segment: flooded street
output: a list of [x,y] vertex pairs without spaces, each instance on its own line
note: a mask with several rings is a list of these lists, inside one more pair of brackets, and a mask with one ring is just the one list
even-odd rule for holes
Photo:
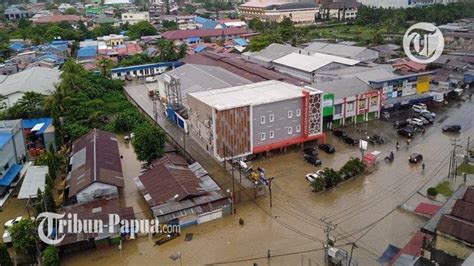
[[[416,136],[407,150],[403,137],[398,139],[389,122],[374,121],[367,125],[370,134],[376,133],[385,137],[386,145],[369,145],[369,151],[377,150],[382,152],[382,157],[375,171],[368,175],[346,182],[331,190],[320,194],[314,193],[305,178],[306,174],[322,168],[316,168],[303,161],[303,151],[296,149],[268,158],[250,162],[252,166],[265,168],[268,176],[275,177],[272,188],[273,207],[269,208],[269,195],[237,205],[237,214],[196,226],[183,229],[179,238],[158,247],[150,237],[144,236],[124,242],[123,252],[115,247],[79,252],[62,259],[63,265],[88,265],[92,264],[123,265],[200,265],[208,264],[249,265],[255,262],[261,265],[323,265],[324,257],[323,243],[325,239],[323,217],[337,225],[334,232],[336,246],[350,252],[351,242],[358,241],[353,257],[362,265],[377,265],[376,260],[390,243],[403,248],[410,238],[428,220],[398,207],[403,204],[415,207],[421,202],[431,202],[424,196],[428,187],[436,185],[446,177],[451,140],[457,137],[465,148],[468,136],[474,137],[474,121],[470,116],[474,111],[474,103],[465,103],[462,107],[449,109],[446,113],[438,113],[437,122],[428,128],[425,134]],[[128,206],[133,206],[136,213],[147,213],[147,208],[131,179],[137,175],[140,167],[129,145],[120,143],[120,150],[124,157],[122,162],[126,179],[123,202]],[[350,146],[335,138],[329,132],[328,142],[335,145],[337,152],[331,156],[320,151],[323,166],[338,169],[351,157],[361,157],[358,148]],[[464,127],[460,135],[448,135],[441,132],[441,126],[452,123],[460,123]],[[420,165],[409,165],[408,156],[414,152],[423,154],[426,168],[423,173]],[[395,152],[395,161],[387,164],[382,158],[391,151]],[[182,254],[181,261],[168,258],[178,252]],[[193,241],[184,241],[186,233],[193,233]],[[352,135],[363,134],[353,128],[347,128]],[[394,151],[397,140],[401,143],[401,150]],[[246,222],[242,227],[238,222],[240,217]],[[272,258],[267,260],[267,252],[270,248]]]

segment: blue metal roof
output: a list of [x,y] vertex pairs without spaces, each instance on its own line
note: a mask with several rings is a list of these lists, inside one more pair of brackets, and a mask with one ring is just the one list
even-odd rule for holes
[[198,16],[194,18],[194,21],[197,23],[203,24],[207,22],[208,20],[209,22],[209,19]]
[[78,58],[87,57],[96,57],[97,53],[97,47],[95,46],[86,46],[82,48],[80,48],[77,52],[77,56]]
[[203,29],[214,29],[219,23],[215,21],[211,20],[206,21],[203,25],[202,28]]
[[51,44],[56,45],[68,45],[69,42],[66,40],[55,40],[51,42]]
[[22,165],[14,164],[0,180],[0,186],[9,186],[21,170],[23,166]]
[[138,65],[134,66],[124,67],[115,68],[111,69],[112,73],[116,73],[123,72],[140,70],[148,68],[157,67],[164,67],[162,66],[171,67],[178,67],[182,65],[183,65],[183,63],[179,61],[174,61],[170,62],[163,62],[150,64]]
[[189,42],[199,42],[201,40],[200,37],[191,37],[186,40]]
[[0,149],[4,149],[3,148],[10,140],[11,138],[12,140],[12,135],[9,133],[0,133]]
[[35,119],[26,119],[22,120],[22,125],[24,129],[30,129],[34,127],[35,125],[43,123],[45,124],[34,134],[38,135],[43,134],[46,129],[52,124],[53,119],[51,118],[39,118]]
[[9,48],[16,51],[20,51],[20,50],[24,49],[25,45],[21,43],[17,42],[14,43],[9,46]]
[[194,52],[199,53],[203,51],[208,47],[204,45],[199,45],[201,46],[197,46],[194,50]]
[[244,47],[248,45],[247,41],[245,39],[239,38],[235,38],[237,39],[233,39],[233,40],[236,44]]

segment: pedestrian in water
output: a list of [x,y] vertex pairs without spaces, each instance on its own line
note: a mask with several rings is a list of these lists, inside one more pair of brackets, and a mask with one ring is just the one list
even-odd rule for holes
[[425,168],[425,163],[422,163],[422,169],[424,172]]
[[267,258],[270,259],[271,255],[270,250],[269,248],[267,251]]
[[407,149],[408,150],[410,144],[410,140],[408,139],[406,142],[407,147],[406,145]]
[[397,152],[399,150],[400,146],[399,142],[397,140],[396,145]]

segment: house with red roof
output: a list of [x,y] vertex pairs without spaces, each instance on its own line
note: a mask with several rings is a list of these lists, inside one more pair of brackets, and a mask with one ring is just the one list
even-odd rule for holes
[[249,33],[247,29],[235,27],[219,29],[202,29],[180,30],[166,31],[161,34],[162,38],[173,41],[177,44],[188,43],[186,44],[200,43],[204,41],[204,38],[209,38],[213,42],[219,39],[227,40],[237,38],[245,38]]

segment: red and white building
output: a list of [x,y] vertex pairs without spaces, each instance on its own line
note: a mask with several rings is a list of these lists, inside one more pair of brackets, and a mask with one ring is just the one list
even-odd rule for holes
[[322,91],[308,87],[302,87],[274,80],[267,81],[221,89],[197,92],[188,94],[189,116],[188,124],[190,135],[208,152],[219,161],[228,158],[243,157],[306,142],[312,140],[320,139],[323,143],[325,139],[322,123]]

